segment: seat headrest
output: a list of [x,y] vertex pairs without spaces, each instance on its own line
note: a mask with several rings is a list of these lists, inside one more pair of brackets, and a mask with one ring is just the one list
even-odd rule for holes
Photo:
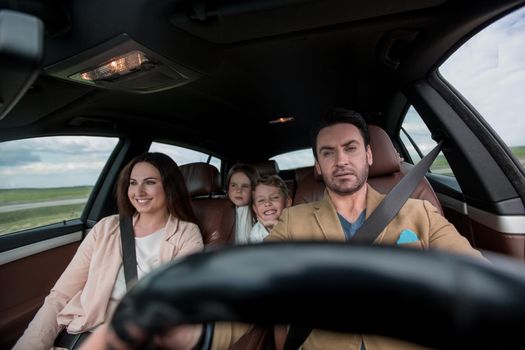
[[181,165],[180,169],[184,178],[190,197],[194,197],[214,194],[221,191],[220,176],[218,169],[212,165],[202,162],[198,162],[196,163],[192,163]]
[[370,143],[373,159],[373,163],[369,170],[369,177],[374,177],[388,175],[400,171],[400,158],[398,153],[392,143],[390,138],[382,128],[374,125],[369,125]]
[[258,172],[259,176],[275,175],[279,173],[279,168],[277,162],[274,160],[268,160],[266,161],[257,163],[253,164],[253,165]]

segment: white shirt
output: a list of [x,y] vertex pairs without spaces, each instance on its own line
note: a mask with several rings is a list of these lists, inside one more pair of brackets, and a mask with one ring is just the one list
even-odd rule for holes
[[[140,279],[149,272],[160,265],[160,246],[165,232],[165,228],[163,228],[145,237],[135,237],[135,243],[137,266],[137,277]],[[123,297],[127,290],[123,266],[121,266],[118,273],[111,297],[111,301],[115,301],[117,302]]]
[[241,206],[236,208],[235,234],[235,244],[245,244],[249,243],[250,232],[253,226],[253,219],[251,211],[249,206]]
[[269,232],[264,225],[259,222],[257,222],[253,227],[250,233],[249,240],[250,243],[261,243],[265,237],[269,234]]

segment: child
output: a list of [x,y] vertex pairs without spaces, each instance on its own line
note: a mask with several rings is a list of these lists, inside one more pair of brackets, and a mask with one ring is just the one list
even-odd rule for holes
[[253,194],[253,202],[252,207],[258,221],[253,227],[250,233],[249,240],[250,243],[257,243],[262,242],[276,223],[284,208],[291,206],[291,200],[287,186],[279,176],[275,175],[262,177],[257,180]]
[[252,166],[248,164],[238,163],[231,168],[227,176],[228,196],[231,201],[235,204],[236,208],[235,235],[235,244],[246,244],[249,240],[249,235],[255,221],[252,214],[250,206],[252,199],[252,192],[254,189],[258,174],[257,170]]

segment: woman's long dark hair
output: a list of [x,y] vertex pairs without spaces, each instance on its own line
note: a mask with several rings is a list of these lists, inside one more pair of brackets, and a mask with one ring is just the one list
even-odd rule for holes
[[121,170],[117,184],[116,191],[117,204],[120,215],[130,217],[134,215],[136,211],[129,200],[128,195],[128,190],[131,172],[133,168],[137,163],[144,162],[151,164],[159,171],[164,191],[166,196],[168,212],[173,216],[187,222],[197,223],[196,217],[193,211],[184,178],[178,166],[174,160],[165,154],[156,152],[149,152],[138,155],[134,158]]

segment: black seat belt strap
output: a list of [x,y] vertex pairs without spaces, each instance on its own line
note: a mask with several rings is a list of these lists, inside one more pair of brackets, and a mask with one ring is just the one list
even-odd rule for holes
[[[374,241],[387,225],[397,214],[417,186],[421,181],[440,151],[442,146],[443,141],[440,141],[431,152],[430,152],[404,177],[384,198],[379,205],[352,238],[349,242],[361,244],[372,244]],[[313,328],[290,325],[287,338],[285,343],[284,350],[297,350],[304,342],[308,337]],[[364,350],[364,343],[362,343],[361,350]]]
[[407,200],[428,171],[431,165],[441,149],[443,141],[440,141],[431,152],[430,152],[397,184],[393,188],[384,198],[378,206],[351,239],[349,242],[363,244],[372,244],[378,236],[388,224],[397,214]]
[[135,239],[133,231],[132,218],[130,217],[122,217],[121,215],[120,222],[121,239],[122,247],[122,254],[124,274],[126,282],[126,286],[128,290],[137,280],[137,266],[135,246]]

